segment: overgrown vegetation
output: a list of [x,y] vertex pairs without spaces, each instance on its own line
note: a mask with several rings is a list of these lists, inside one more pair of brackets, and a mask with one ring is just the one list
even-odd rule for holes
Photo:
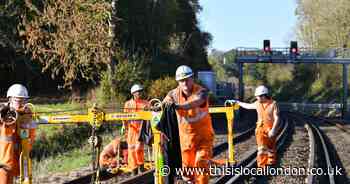
[[112,39],[109,33],[109,21],[111,18],[111,4],[103,0],[94,1],[78,0],[66,0],[64,1],[47,1],[43,3],[43,8],[41,9],[33,4],[27,3],[31,10],[33,16],[23,19],[23,24],[24,32],[22,36],[25,38],[25,50],[30,53],[35,61],[39,61],[43,65],[42,71],[50,71],[52,78],[62,77],[64,81],[64,85],[69,87],[80,80],[92,81],[96,80],[100,71],[104,70],[105,66],[110,63],[111,51],[110,47]]
[[[36,141],[33,147],[34,170],[36,176],[44,174],[48,174],[48,172],[59,172],[63,171],[66,172],[84,166],[88,166],[91,160],[91,148],[87,140],[90,134],[91,129],[88,123],[81,123],[83,124],[57,125],[40,125],[37,130],[37,136]],[[45,111],[51,114],[55,112],[59,114],[86,114],[87,109],[86,108],[74,103],[62,103],[64,104],[46,105],[36,105],[36,111],[41,115],[45,115]],[[106,124],[101,127],[98,132],[102,136],[104,145],[106,145],[114,136],[118,135],[118,128],[122,125],[117,123],[115,124]]]
[[[173,74],[176,67],[181,64],[190,65],[195,70],[209,68],[207,60],[207,47],[211,40],[211,34],[199,30],[197,15],[201,10],[198,0],[174,0],[168,1],[140,0],[102,0],[92,1],[88,0],[30,1],[21,1],[5,0],[0,3],[0,51],[5,53],[4,61],[9,67],[0,67],[0,71],[10,68],[16,72],[17,63],[25,61],[29,67],[34,63],[39,64],[35,71],[41,71],[55,79],[51,84],[50,89],[62,85],[66,88],[75,90],[79,86],[80,90],[76,90],[77,95],[84,94],[87,89],[94,88],[99,84],[101,75],[109,69],[113,75],[110,79],[115,88],[123,88],[113,92],[119,95],[127,95],[125,88],[130,87],[132,82],[139,82],[133,78],[120,79],[124,74],[139,75],[138,67],[142,67],[142,71],[145,75],[140,76],[143,82],[150,79],[154,80],[166,75]],[[29,85],[34,80],[30,77],[20,78],[16,81]],[[22,60],[18,62],[17,52],[23,56]],[[13,81],[3,79],[10,84],[4,85],[5,90]],[[16,73],[20,76],[25,74]]]
[[173,77],[165,77],[154,81],[148,88],[148,93],[147,93],[150,98],[157,98],[162,99],[167,95],[169,91],[177,87],[177,83]]

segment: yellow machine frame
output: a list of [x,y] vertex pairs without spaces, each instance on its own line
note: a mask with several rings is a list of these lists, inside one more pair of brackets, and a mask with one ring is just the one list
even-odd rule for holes
[[[107,121],[128,120],[153,120],[151,119],[159,116],[161,112],[145,111],[131,112],[105,113],[94,104],[93,107],[88,109],[88,114],[84,115],[64,115],[42,116],[34,115],[36,121],[41,124],[60,124],[69,122],[72,123],[79,123],[88,122],[91,126],[99,128],[103,123]],[[213,107],[209,108],[209,113],[225,113],[227,120],[228,135],[229,155],[228,164],[235,164],[233,138],[233,130],[234,111],[240,107],[234,103],[227,107],[225,103],[225,107]],[[161,140],[161,133],[152,126],[152,130],[154,135],[154,142],[152,146],[153,150],[153,159],[155,163],[155,167],[159,163],[158,156],[161,150],[160,142]],[[154,175],[156,184],[162,184],[162,174],[157,168]],[[22,183],[25,184],[31,184],[31,180],[29,183]],[[97,179],[96,184],[99,183],[98,178]],[[30,161],[27,163],[31,163],[31,159]],[[98,172],[96,176],[98,177]],[[31,174],[31,167],[30,172]]]
[[221,107],[213,107],[209,108],[209,112],[212,113],[224,113],[226,114],[227,122],[228,137],[227,138],[229,150],[229,153],[228,164],[232,165],[236,163],[236,161],[234,157],[234,148],[233,139],[234,135],[233,131],[234,117],[234,111],[238,109],[239,109],[239,105],[235,104],[231,106]]

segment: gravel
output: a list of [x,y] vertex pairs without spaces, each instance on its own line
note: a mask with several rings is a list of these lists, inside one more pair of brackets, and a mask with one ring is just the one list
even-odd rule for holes
[[[296,124],[294,127],[294,131],[287,141],[286,144],[282,150],[282,153],[279,154],[278,163],[277,167],[284,168],[301,168],[305,169],[308,168],[309,150],[309,139],[307,131],[301,124]],[[306,183],[306,175],[277,175],[275,176],[270,176],[268,179],[268,183],[274,184],[289,183]]]

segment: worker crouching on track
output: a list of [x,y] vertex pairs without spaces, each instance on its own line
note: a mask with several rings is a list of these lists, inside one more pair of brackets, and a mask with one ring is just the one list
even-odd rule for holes
[[[19,159],[21,148],[21,138],[29,138],[29,143],[28,148],[30,152],[35,138],[35,133],[36,123],[32,119],[32,113],[30,109],[26,106],[27,100],[29,98],[27,88],[20,84],[14,84],[9,88],[7,92],[7,96],[9,99],[8,106],[2,106],[1,111],[0,136],[0,184],[12,184],[15,176],[19,176]],[[18,115],[16,120],[11,122],[6,120],[6,115],[11,111],[17,111]],[[26,169],[25,170],[24,176],[27,176]],[[24,166],[26,167],[26,161]]]
[[[195,83],[193,79],[193,73],[190,67],[183,65],[176,69],[176,80],[178,83],[178,87],[170,91],[163,102],[168,105],[175,103],[177,117],[179,125],[179,132],[181,148],[182,163],[182,167],[187,168],[192,168],[196,167],[209,169],[209,162],[212,157],[212,152],[214,136],[214,131],[212,127],[212,121],[209,113],[208,90]],[[188,175],[182,176],[185,181],[199,184],[208,183],[209,176],[205,173],[200,175]]]
[[264,86],[258,86],[255,91],[255,96],[257,100],[253,103],[249,104],[249,103],[240,102],[236,100],[231,100],[231,102],[235,102],[240,106],[247,109],[256,109],[257,111],[258,119],[256,125],[256,130],[255,130],[258,149],[257,158],[257,166],[260,167],[272,166],[276,164],[277,157],[276,152],[276,137],[278,133],[279,111],[278,107],[275,101],[270,97],[268,93],[268,89]]
[[[127,134],[128,152],[128,169],[132,170],[132,174],[135,175],[138,173],[144,172],[144,144],[139,141],[139,137],[143,121],[137,120],[133,120],[131,121],[124,121],[122,129],[121,134],[124,134],[124,130]],[[126,102],[124,108],[124,112],[134,112],[143,110],[149,106],[148,101],[142,99],[141,95],[141,91],[143,91],[143,86],[136,84],[132,86],[131,91],[133,98]]]
[[[99,161],[102,167],[109,169],[112,169],[118,166],[118,164],[127,164],[127,144],[119,139],[120,138],[115,138],[115,139],[111,141],[108,145],[106,145],[100,155],[100,157]],[[122,161],[118,160],[118,159],[122,158]],[[120,158],[117,157],[119,156]]]

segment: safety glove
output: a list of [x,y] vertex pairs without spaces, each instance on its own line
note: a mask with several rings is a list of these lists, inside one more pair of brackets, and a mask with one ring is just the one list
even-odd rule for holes
[[103,139],[99,136],[90,136],[88,139],[88,143],[96,147],[97,147],[101,146],[102,140]]
[[15,109],[12,108],[7,105],[1,105],[0,110],[0,120],[1,122],[7,124],[5,125],[10,125],[15,123],[18,117],[18,114]]
[[124,124],[120,130],[120,135],[124,135],[126,131],[125,125],[124,127]]
[[225,105],[230,104],[231,105],[235,105],[233,104],[239,103],[239,101],[234,99],[230,99],[232,100],[227,100],[225,101]]
[[275,129],[271,129],[268,133],[268,137],[271,138],[275,137],[277,133],[277,132]]

